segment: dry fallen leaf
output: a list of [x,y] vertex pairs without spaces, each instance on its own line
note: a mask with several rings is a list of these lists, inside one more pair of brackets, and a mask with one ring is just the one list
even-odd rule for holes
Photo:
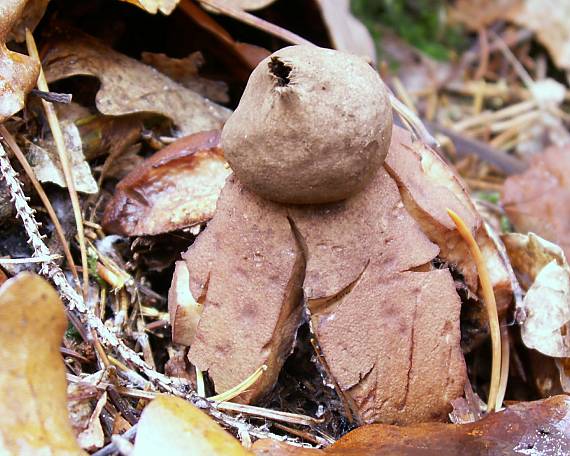
[[223,154],[219,146],[220,131],[208,131],[182,138],[166,147],[139,165],[117,184],[113,198],[106,208],[103,219],[103,226],[107,231],[131,236],[154,235],[192,226],[209,220],[214,213],[219,193],[231,171],[224,161]]
[[206,455],[217,456],[244,456],[253,454],[247,450],[230,434],[221,428],[213,419],[191,404],[179,398],[166,396],[159,396],[146,406],[139,421],[133,456],[155,456],[161,454],[172,456],[202,456]]
[[403,427],[375,424],[361,427],[347,434],[334,444],[323,450],[303,449],[272,440],[263,439],[256,442],[251,450],[258,456],[295,456],[328,455],[332,456],[357,455],[434,455],[460,454],[466,456],[519,454],[540,455],[562,455],[570,453],[570,396],[560,395],[542,401],[518,403],[500,412],[491,414],[476,422],[462,425],[434,423]]
[[376,62],[376,51],[374,42],[367,28],[357,19],[351,13],[349,0],[315,0],[320,9],[330,37],[335,49],[366,57],[370,62]]
[[229,115],[230,111],[204,98],[195,92],[173,81],[153,68],[119,53],[103,45],[93,38],[75,31],[73,37],[62,37],[49,43],[48,49],[44,57],[44,68],[49,82],[77,75],[96,76],[101,82],[101,87],[96,96],[96,105],[100,112],[107,115],[119,115],[142,112],[158,113],[171,119],[178,128],[180,136],[188,135],[196,132],[220,128]]
[[0,453],[5,454],[39,454],[84,455],[76,441],[68,419],[66,389],[65,370],[59,349],[67,323],[63,305],[56,292],[46,281],[31,273],[23,273],[3,284],[0,290],[0,362],[3,367],[0,373],[0,397],[2,412],[0,416]]
[[[66,148],[69,154],[71,167],[76,190],[88,194],[96,194],[99,190],[97,183],[92,175],[90,166],[84,159],[81,137],[77,126],[71,122],[65,121],[60,123]],[[66,187],[65,180],[54,141],[51,137],[40,140],[38,144],[30,143],[27,153],[27,157],[34,170],[36,178],[41,182],[49,182],[54,183],[62,187]]]
[[176,7],[179,1],[180,0],[120,0],[122,1],[130,3],[137,6],[142,9],[152,14],[155,14],[159,11],[165,15],[169,15]]
[[36,84],[39,71],[39,65],[29,57],[9,50],[6,46],[5,43],[11,30],[14,25],[21,17],[27,2],[26,0],[3,0],[0,4],[0,123],[20,110],[24,107],[25,96]]
[[503,235],[504,242],[516,272],[526,286],[527,292],[517,313],[521,324],[521,337],[526,346],[550,357],[562,358],[557,365],[564,391],[568,391],[567,377],[563,365],[570,356],[570,268],[567,263],[564,253],[560,247],[537,236],[533,232],[526,235],[515,233]]
[[561,246],[567,256],[570,252],[570,182],[566,177],[570,172],[570,147],[559,148],[553,147],[548,149],[543,153],[532,158],[530,167],[527,171],[519,175],[510,176],[505,182],[501,200],[507,215],[517,230],[522,233],[533,232],[544,238]]
[[87,428],[80,433],[77,438],[78,442],[82,448],[91,451],[100,448],[104,445],[104,435],[100,419],[101,412],[107,401],[107,392],[104,392],[99,399],[91,416],[88,422]]
[[173,58],[163,54],[158,53],[142,52],[142,62],[155,68],[175,81],[211,100],[220,103],[228,103],[230,100],[228,92],[228,86],[225,82],[211,80],[204,78],[199,75],[199,70],[205,63],[203,56],[200,52],[195,52],[184,58]]

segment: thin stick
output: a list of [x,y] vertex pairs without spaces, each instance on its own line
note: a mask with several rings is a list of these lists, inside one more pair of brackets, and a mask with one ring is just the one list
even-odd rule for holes
[[4,139],[26,173],[44,206],[54,226],[55,231],[61,245],[68,265],[75,279],[79,283],[78,273],[66,239],[64,231],[60,223],[56,213],[40,182],[38,181],[32,168],[25,156],[13,137],[4,125],[0,125],[0,134]]
[[42,263],[40,262],[52,261],[62,257],[59,255],[53,255],[45,257],[21,258],[0,258],[0,265],[15,264]]
[[470,230],[460,216],[450,209],[447,209],[448,214],[453,221],[460,235],[466,243],[475,262],[479,276],[484,302],[487,310],[491,335],[492,349],[492,366],[490,388],[487,406],[488,413],[496,409],[499,388],[501,381],[501,337],[496,302],[488,271],[480,249],[475,240]]
[[239,8],[233,6],[227,2],[222,0],[198,0],[203,4],[208,6],[226,15],[281,39],[292,44],[306,44],[311,45],[312,43],[298,35],[251,14]]
[[[83,295],[85,299],[88,295],[88,268],[83,223],[80,204],[75,185],[68,152],[66,148],[61,129],[53,104],[41,99],[54,140],[73,208],[79,243],[81,258],[83,282]],[[31,58],[37,61],[40,67],[40,72],[38,78],[37,85],[40,90],[44,92],[49,92],[49,88],[47,84],[35,42],[33,36],[30,31],[26,28],[26,41],[28,52]]]

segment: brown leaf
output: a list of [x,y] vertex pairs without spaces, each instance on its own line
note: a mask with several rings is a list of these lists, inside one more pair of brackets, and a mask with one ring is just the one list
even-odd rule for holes
[[559,148],[551,147],[541,154],[532,158],[530,167],[525,173],[509,177],[505,182],[501,200],[507,214],[517,231],[522,233],[533,232],[546,239],[561,246],[567,257],[570,253],[570,181],[566,178],[570,173],[570,147]]
[[223,154],[219,146],[219,130],[199,133],[182,138],[158,152],[131,171],[128,175],[117,184],[113,198],[104,213],[103,226],[107,231],[126,235],[155,235],[195,225],[210,219],[214,212],[219,193],[227,177],[231,172],[224,161]]
[[3,367],[0,373],[0,399],[3,412],[0,417],[1,452],[5,454],[41,454],[80,455],[84,454],[77,444],[69,422],[67,408],[65,370],[59,349],[67,323],[63,306],[57,294],[46,281],[30,273],[23,273],[3,284],[0,291],[0,362]]
[[151,67],[108,48],[89,36],[75,32],[73,37],[62,37],[49,43],[49,47],[44,57],[44,68],[49,82],[77,75],[87,75],[99,78],[102,85],[96,97],[96,105],[101,113],[109,115],[120,115],[141,112],[151,112],[163,115],[171,119],[178,128],[181,136],[212,129],[220,128],[229,115],[230,111],[206,99],[172,80]]
[[271,440],[259,440],[253,446],[252,451],[258,456],[300,456],[323,455],[339,456],[350,455],[441,455],[445,454],[478,455],[533,454],[549,455],[568,454],[570,450],[570,397],[561,395],[541,401],[521,403],[512,406],[503,411],[488,415],[480,421],[462,425],[435,423],[404,427],[376,424],[361,427],[347,434],[332,446],[322,450],[303,449]]
[[184,58],[171,58],[164,54],[158,53],[142,52],[142,59],[143,63],[152,66],[175,81],[209,99],[221,103],[227,103],[230,101],[228,93],[228,88],[227,84],[221,81],[213,81],[199,76],[199,69],[204,65],[204,58],[200,52],[195,52]]
[[370,62],[376,62],[376,51],[374,42],[367,28],[356,18],[351,13],[349,0],[317,0],[316,2],[320,9],[330,37],[335,49],[366,57]]
[[[272,388],[286,357],[291,350],[295,332],[301,321],[302,308],[300,301],[303,266],[303,255],[289,224],[285,207],[264,200],[248,191],[232,176],[228,181],[219,199],[215,217],[204,232],[183,256],[190,274],[189,291],[196,301],[205,306],[189,351],[188,359],[202,371],[208,371],[218,393],[226,391],[244,380],[263,364],[269,368],[250,389],[239,397],[240,401],[249,402],[257,400]],[[168,303],[171,309],[177,307],[177,301]]]
[[201,456],[205,455],[218,456],[244,456],[253,454],[241,446],[235,438],[225,431],[210,417],[191,404],[179,398],[166,396],[160,396],[155,399],[145,408],[139,421],[133,456],[154,456],[161,454],[172,456]]
[[177,5],[179,0],[121,0],[135,5],[144,10],[152,14],[156,14],[159,10],[162,14],[168,15],[175,9]]
[[39,71],[39,65],[29,57],[9,50],[6,46],[5,43],[11,30],[14,25],[21,17],[27,2],[26,0],[4,0],[0,6],[0,123],[20,110],[24,107],[25,96],[36,84]]

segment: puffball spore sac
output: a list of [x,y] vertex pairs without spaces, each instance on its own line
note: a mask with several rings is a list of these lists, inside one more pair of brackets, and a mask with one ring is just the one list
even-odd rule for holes
[[221,143],[227,160],[238,178],[250,190],[269,200],[294,204],[318,204],[342,201],[363,189],[383,163],[390,144],[392,128],[392,110],[387,91],[377,72],[363,59],[357,56],[329,49],[306,45],[298,45],[281,49],[265,59],[252,72],[239,105],[223,127]]

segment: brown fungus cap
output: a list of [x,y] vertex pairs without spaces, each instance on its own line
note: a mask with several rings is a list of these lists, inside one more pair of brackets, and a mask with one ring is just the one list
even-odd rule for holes
[[391,107],[385,87],[377,73],[360,57],[314,46],[300,45],[281,49],[262,61],[252,73],[238,107],[226,123],[222,133],[222,145],[226,158],[240,181],[251,190],[267,199],[280,202],[298,204],[314,204],[340,201],[358,192],[370,181],[384,161],[390,142],[392,127]]

